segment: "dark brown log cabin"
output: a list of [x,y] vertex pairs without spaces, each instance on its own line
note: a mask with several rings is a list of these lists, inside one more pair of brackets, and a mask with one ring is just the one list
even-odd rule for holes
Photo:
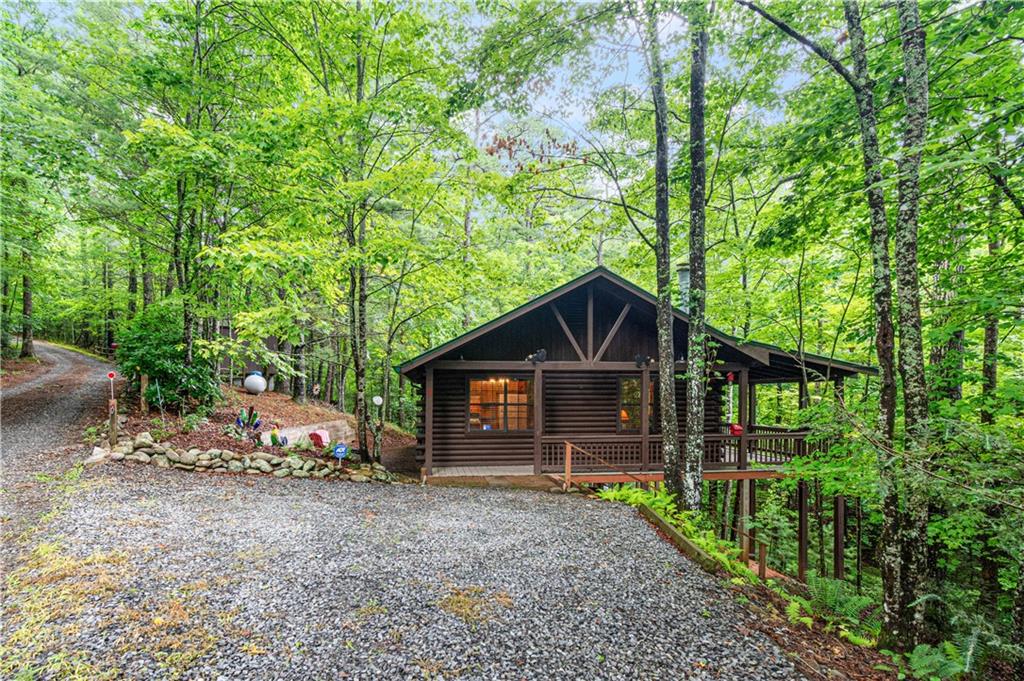
[[[657,470],[661,468],[659,420],[655,297],[601,266],[449,342],[428,351],[398,367],[420,389],[419,456],[428,476],[438,467],[500,466],[537,474],[562,468],[566,440],[606,462],[580,460],[576,468],[597,470],[611,466],[627,470]],[[756,425],[756,386],[767,382],[833,381],[839,386],[845,376],[860,372],[874,373],[873,368],[804,354],[802,364],[794,354],[762,343],[743,342],[711,329],[716,348],[715,369],[705,402],[706,468],[744,468],[751,464],[771,465],[784,462],[799,452],[804,435]],[[674,358],[679,372],[684,370],[687,347],[687,316],[676,310]],[[739,397],[734,422],[742,426],[742,434],[725,422],[723,398],[729,378],[738,383]],[[685,380],[677,375],[677,410],[680,432],[685,432]]]

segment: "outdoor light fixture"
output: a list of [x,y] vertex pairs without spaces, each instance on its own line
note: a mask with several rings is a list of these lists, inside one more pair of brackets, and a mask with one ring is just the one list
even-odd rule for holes
[[383,398],[379,395],[375,395],[372,399],[373,404],[378,407],[382,406],[384,402]]
[[635,356],[635,363],[638,368],[642,368],[649,365],[653,361],[651,357],[639,354]]
[[527,356],[526,360],[534,364],[545,362],[547,357],[546,349],[542,348]]

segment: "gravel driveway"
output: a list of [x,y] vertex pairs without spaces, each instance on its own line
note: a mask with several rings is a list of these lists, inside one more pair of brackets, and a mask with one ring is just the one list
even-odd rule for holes
[[[602,678],[613,679],[799,679],[781,651],[764,636],[743,626],[752,615],[734,602],[724,587],[671,548],[630,507],[540,492],[345,483],[204,474],[111,463],[88,473],[69,494],[65,512],[39,531],[48,555],[23,559],[25,575],[46,574],[49,564],[74,565],[87,597],[71,589],[51,624],[69,659],[95,672],[113,668],[130,678],[327,679],[455,678],[482,679]],[[5,617],[0,640],[9,640],[18,620]],[[26,593],[5,593],[9,609],[31,597]]]
[[87,356],[39,341],[34,342],[36,354],[51,365],[47,371],[25,382],[0,391],[0,463],[34,450],[55,448],[78,440],[85,421],[102,419],[106,410],[109,389],[106,374],[113,366]]

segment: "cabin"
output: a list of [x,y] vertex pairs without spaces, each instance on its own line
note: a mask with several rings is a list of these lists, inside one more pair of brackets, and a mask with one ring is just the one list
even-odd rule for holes
[[[407,361],[397,369],[419,389],[418,458],[426,476],[447,472],[539,475],[563,471],[569,455],[576,471],[627,471],[656,473],[662,469],[658,367],[655,296],[601,266],[479,327]],[[876,372],[869,366],[804,354],[802,358],[772,345],[741,341],[715,329],[708,330],[715,344],[714,369],[705,398],[705,469],[711,471],[770,467],[782,464],[811,447],[806,432],[757,424],[757,388],[766,384],[829,381],[840,391],[846,376]],[[681,309],[673,312],[675,345],[672,358],[676,369],[677,417],[681,434],[686,428],[685,370],[688,318]],[[738,392],[730,423],[726,395]]]

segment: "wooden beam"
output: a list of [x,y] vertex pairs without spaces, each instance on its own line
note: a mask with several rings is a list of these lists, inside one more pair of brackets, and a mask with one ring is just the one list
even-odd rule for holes
[[833,540],[833,577],[838,580],[845,580],[845,537],[846,515],[846,504],[844,495],[837,495],[834,499]]
[[587,286],[587,349],[586,358],[592,361],[593,355],[594,333],[594,311],[593,286]]
[[[429,365],[435,369],[474,371],[496,371],[532,374],[535,365],[527,361],[489,360],[438,360]],[[601,362],[598,366],[584,361],[550,361],[542,363],[545,371],[559,370],[568,371],[595,371],[636,372],[638,369],[635,362]],[[650,366],[651,370],[656,370],[657,364],[653,362]]]
[[799,581],[806,583],[807,579],[808,551],[808,543],[809,539],[808,526],[808,486],[806,481],[800,480],[797,485],[798,527],[798,577]]
[[434,368],[428,366],[426,370],[425,386],[424,391],[424,420],[425,474],[428,476],[432,475],[433,455],[433,434]]
[[627,302],[623,308],[605,339],[594,357],[594,362],[598,362],[606,351],[628,314],[632,306]]
[[537,365],[534,370],[533,387],[533,425],[534,429],[533,444],[533,453],[534,475],[540,475],[542,466],[541,455],[541,445],[542,441],[544,416],[543,401],[543,375],[541,366]]
[[553,312],[562,329],[581,361],[585,361],[588,359],[584,356],[583,352],[556,305],[552,302],[549,306]]

